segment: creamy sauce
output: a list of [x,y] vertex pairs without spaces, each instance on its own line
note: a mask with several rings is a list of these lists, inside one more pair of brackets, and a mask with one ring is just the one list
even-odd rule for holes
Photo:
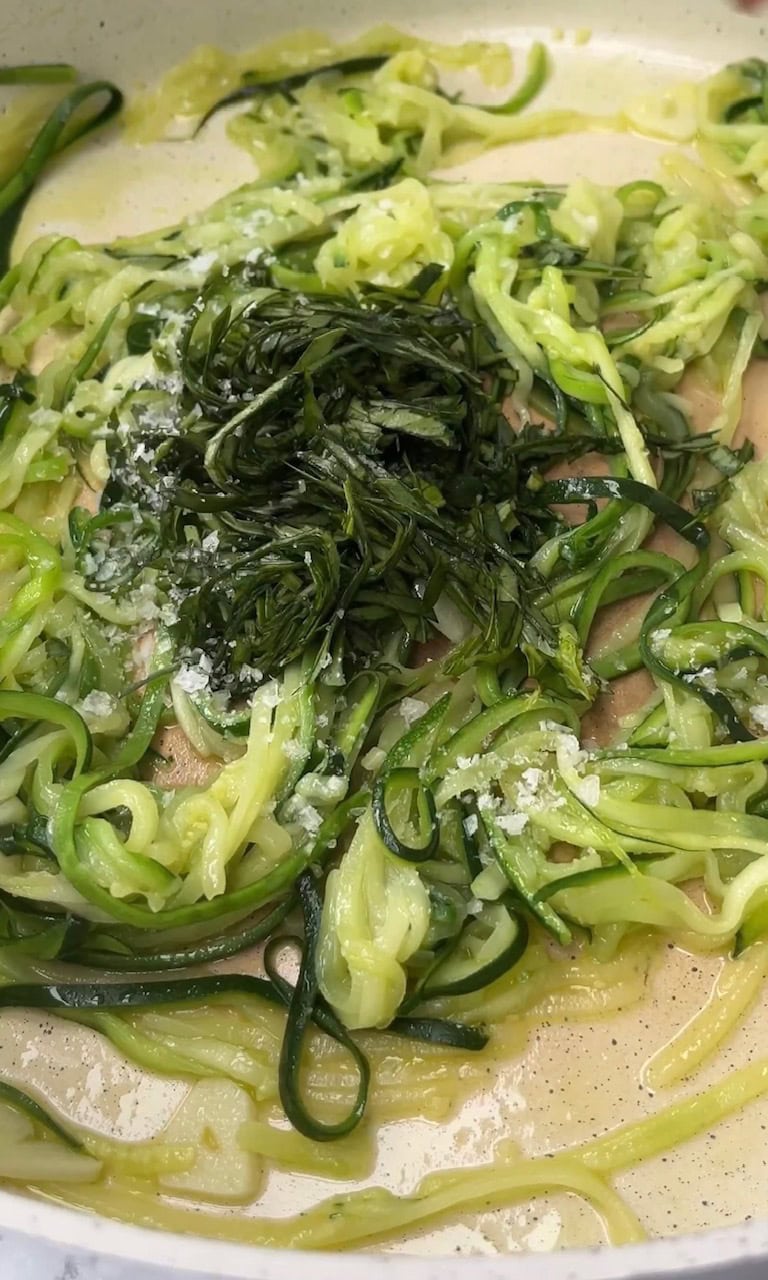
[[[406,1192],[430,1169],[486,1161],[497,1138],[511,1138],[528,1155],[558,1150],[653,1113],[676,1097],[688,1095],[766,1051],[765,1019],[768,1003],[764,998],[720,1054],[690,1083],[655,1096],[643,1081],[643,1066],[706,1002],[723,961],[665,948],[647,976],[645,999],[608,1018],[564,1024],[546,1017],[531,1029],[526,1046],[519,1028],[487,1058],[487,1085],[466,1099],[458,1071],[456,1113],[445,1121],[416,1121],[384,1127],[373,1182]],[[164,143],[138,150],[118,140],[90,145],[69,158],[30,201],[20,233],[20,247],[42,231],[57,230],[89,240],[151,229],[198,209],[253,175],[249,158],[226,143],[221,126],[198,143]],[[187,1086],[167,1079],[153,1079],[124,1060],[98,1035],[39,1015],[4,1012],[0,1064],[4,1073],[36,1087],[76,1121],[126,1139],[147,1137],[166,1124]],[[740,1222],[763,1207],[754,1189],[764,1185],[767,1097],[705,1136],[617,1178],[617,1185],[654,1236]],[[537,1251],[604,1240],[597,1218],[574,1197],[555,1194],[502,1211],[473,1216],[384,1247],[399,1252],[454,1252]],[[582,174],[616,183],[653,174],[660,147],[644,139],[609,135],[584,135],[511,147],[463,169],[468,176],[563,181]],[[275,1173],[254,1213],[295,1213],[340,1185]],[[618,682],[586,730],[602,741],[614,734],[617,721],[641,707],[650,692],[644,676]],[[764,453],[768,448],[768,370],[755,366],[748,374],[742,428]],[[630,81],[639,87],[648,70],[627,55],[608,63],[602,52],[603,102],[589,106],[614,108]],[[203,776],[207,767],[170,731],[163,744],[175,762],[166,775],[169,783]],[[553,86],[554,98],[565,99],[574,88],[573,67],[584,68],[584,49]],[[715,408],[693,387],[696,423],[705,428]],[[613,635],[618,617],[605,610],[596,639],[599,646]],[[588,56],[600,56],[599,40],[592,40]]]

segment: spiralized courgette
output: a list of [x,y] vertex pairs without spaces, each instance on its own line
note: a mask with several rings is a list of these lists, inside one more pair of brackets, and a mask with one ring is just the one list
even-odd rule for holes
[[[619,187],[451,183],[434,170],[495,144],[609,125],[665,132],[647,105],[601,121],[576,112],[527,109],[547,81],[548,53],[534,45],[523,77],[503,100],[480,106],[442,88],[442,69],[478,69],[497,91],[509,77],[505,46],[440,47],[382,28],[346,47],[292,41],[255,55],[201,51],[128,111],[128,128],[148,138],[181,123],[192,136],[226,109],[228,135],[258,158],[258,177],[183,224],[98,246],[51,234],[30,244],[0,282],[6,379],[0,386],[0,1008],[44,1010],[98,1032],[145,1071],[196,1082],[164,1134],[149,1144],[112,1143],[72,1123],[10,1080],[0,1086],[1,1173],[45,1194],[132,1220],[268,1244],[327,1247],[383,1238],[453,1212],[566,1189],[593,1205],[613,1241],[639,1239],[643,1229],[611,1184],[613,1174],[696,1134],[768,1090],[765,1063],[756,1063],[642,1122],[545,1160],[500,1147],[486,1166],[433,1174],[405,1197],[380,1189],[343,1192],[290,1220],[198,1215],[177,1199],[249,1204],[271,1165],[354,1181],[371,1173],[376,1120],[446,1114],[456,1065],[476,1085],[488,1051],[555,995],[564,1016],[613,1011],[638,997],[657,942],[736,954],[714,1001],[650,1067],[658,1086],[679,1080],[713,1054],[765,981],[768,907],[768,464],[734,443],[745,371],[767,335],[759,297],[768,280],[766,64],[752,59],[681,95],[675,137],[697,141],[702,168],[682,153],[667,160],[663,185],[646,179]],[[121,91],[101,81],[80,86],[71,67],[0,68],[0,83],[46,85],[37,131],[21,110],[0,191],[0,250],[45,162],[120,110]],[[585,729],[617,679],[645,680],[640,712],[597,745]],[[684,377],[705,378],[720,400],[713,431],[691,432]],[[614,618],[619,642],[600,647],[597,623]],[[169,773],[180,749],[203,775]],[[40,338],[55,338],[54,353],[37,373]]]

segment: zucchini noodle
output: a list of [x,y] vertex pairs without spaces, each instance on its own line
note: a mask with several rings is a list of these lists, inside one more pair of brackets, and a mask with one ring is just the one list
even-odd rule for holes
[[719,1047],[738,1025],[759,996],[768,973],[768,958],[765,945],[759,942],[742,957],[727,965],[721,973],[708,1005],[687,1024],[649,1063],[646,1070],[646,1078],[651,1088],[660,1088],[692,1075]]
[[[24,1089],[21,1068],[0,1084],[0,1175],[47,1197],[141,1223],[260,1244],[325,1249],[384,1240],[454,1216],[564,1191],[591,1206],[612,1243],[643,1239],[645,1229],[622,1198],[619,1174],[708,1130],[768,1091],[767,1063],[755,1062],[633,1124],[534,1156],[500,1142],[487,1164],[434,1171],[402,1195],[376,1184],[379,1130],[412,1118],[448,1121],[544,1024],[615,1016],[641,1000],[663,946],[725,957],[711,998],[648,1063],[645,1080],[654,1091],[689,1078],[714,1056],[758,999],[768,973],[768,462],[737,441],[746,372],[768,336],[760,297],[768,282],[768,66],[754,58],[670,95],[663,120],[653,103],[629,104],[607,119],[537,105],[550,71],[547,49],[535,43],[520,71],[505,45],[440,46],[383,26],[342,47],[313,32],[234,56],[206,47],[127,107],[121,121],[133,140],[192,138],[225,110],[227,136],[255,159],[255,178],[180,224],[94,246],[47,234],[12,261],[13,230],[33,186],[60,151],[122,110],[121,90],[58,65],[0,71],[19,102],[6,118],[0,193],[1,307],[0,468],[0,1009],[38,1011],[187,1092],[156,1137],[127,1144],[89,1130]],[[601,128],[628,128],[698,145],[698,158],[670,151],[660,176],[620,186],[452,182],[450,164],[498,144]],[[201,1212],[200,1205],[253,1206],[275,1169],[352,1185],[288,1218]],[[605,731],[604,708],[626,675],[644,689],[630,715]],[[718,400],[710,432],[691,431],[688,391],[698,381]],[[470,100],[441,84],[445,72],[479,72],[486,88]]]

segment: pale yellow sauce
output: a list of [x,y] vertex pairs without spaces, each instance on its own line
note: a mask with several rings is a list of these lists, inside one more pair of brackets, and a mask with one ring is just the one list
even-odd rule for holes
[[[644,1082],[643,1065],[704,1005],[723,961],[665,948],[648,973],[646,998],[611,1017],[567,1024],[545,1018],[532,1025],[527,1045],[520,1026],[497,1040],[483,1088],[467,1098],[457,1071],[457,1114],[439,1122],[425,1120],[384,1126],[373,1183],[406,1192],[430,1169],[485,1161],[498,1137],[511,1138],[529,1156],[562,1149],[648,1115],[765,1053],[767,1000],[762,999],[732,1039],[695,1080],[655,1096]],[[21,229],[20,248],[41,231],[58,230],[90,241],[147,230],[196,210],[253,175],[249,158],[226,143],[222,127],[208,132],[203,143],[161,143],[141,150],[116,141],[91,145],[70,158],[31,200]],[[96,1034],[30,1013],[2,1013],[0,1070],[22,1083],[35,1086],[78,1122],[126,1139],[146,1138],[162,1128],[183,1096],[186,1085],[150,1076],[128,1063]],[[706,1135],[619,1177],[615,1183],[654,1236],[738,1222],[761,1209],[759,1188],[764,1185],[768,1097]],[[525,1205],[468,1217],[384,1248],[415,1253],[547,1250],[567,1245],[600,1243],[604,1237],[594,1213],[574,1197],[555,1193]],[[581,174],[615,183],[653,174],[660,147],[640,137],[580,135],[507,148],[463,170],[469,176],[566,181]],[[254,1214],[297,1212],[339,1187],[321,1180],[275,1173]],[[742,428],[764,451],[768,446],[767,369],[754,367],[748,374]],[[641,676],[618,683],[603,716],[587,728],[597,738],[611,734],[617,718],[635,710],[648,693]],[[602,92],[612,107],[637,71],[626,58],[614,67]],[[694,390],[697,424],[705,427],[715,408]],[[190,776],[188,759],[172,777]],[[602,625],[609,636],[616,621],[607,616]]]

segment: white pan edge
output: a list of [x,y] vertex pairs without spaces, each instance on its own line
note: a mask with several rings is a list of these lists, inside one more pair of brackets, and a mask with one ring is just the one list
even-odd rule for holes
[[0,1277],[4,1280],[295,1280],[298,1267],[317,1280],[358,1280],[364,1267],[367,1280],[764,1280],[768,1274],[768,1220],[692,1236],[682,1236],[630,1246],[495,1257],[466,1257],[311,1253],[248,1247],[132,1227],[0,1190]]

